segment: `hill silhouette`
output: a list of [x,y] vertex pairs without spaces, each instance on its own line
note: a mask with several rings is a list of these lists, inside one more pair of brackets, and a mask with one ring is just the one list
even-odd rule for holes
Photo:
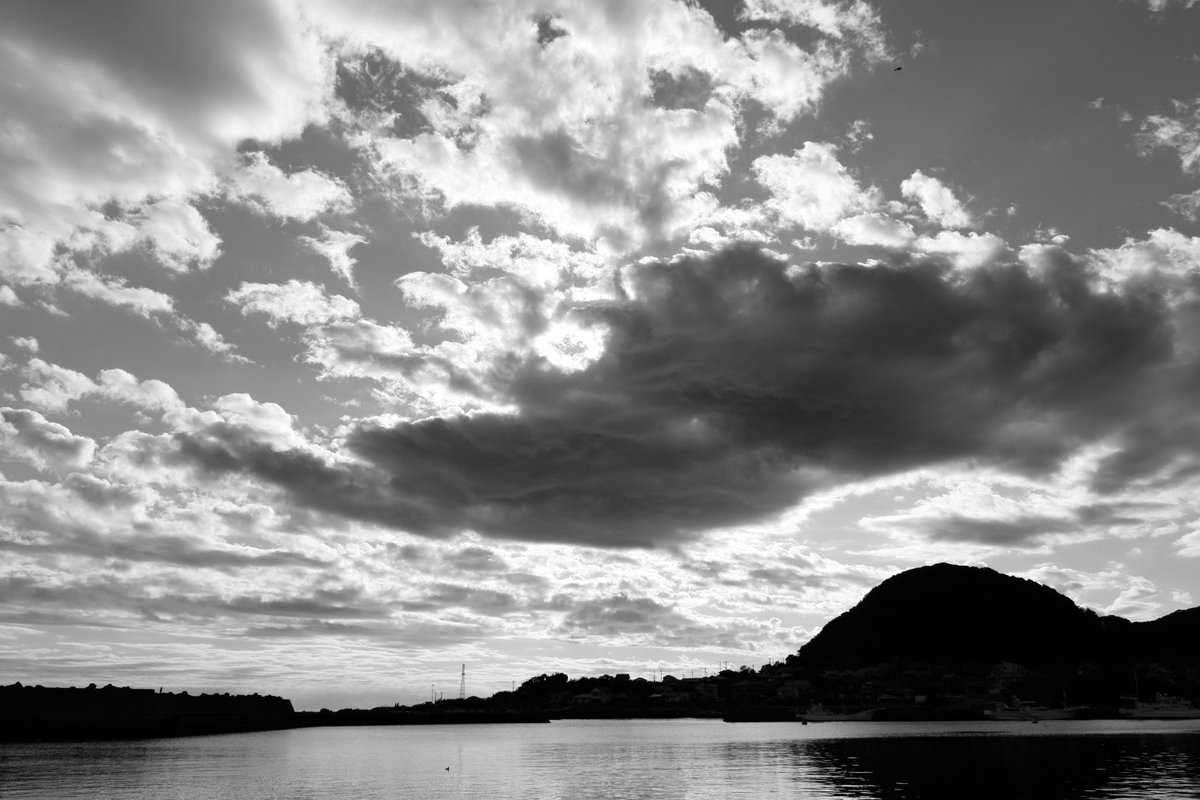
[[891,663],[986,663],[1013,662],[1032,667],[1064,666],[1089,662],[1137,661],[1196,662],[1200,657],[1200,609],[1182,610],[1155,621],[1136,623],[1114,616],[1102,616],[1081,607],[1052,588],[1027,579],[1006,575],[989,568],[942,563],[909,570],[887,579],[869,592],[858,605],[829,622],[797,655],[799,661],[849,668]]

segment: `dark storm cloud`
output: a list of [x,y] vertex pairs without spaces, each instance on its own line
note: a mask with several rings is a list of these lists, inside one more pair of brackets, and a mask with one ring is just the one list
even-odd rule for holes
[[444,583],[435,585],[418,600],[404,602],[399,605],[405,611],[435,611],[449,607],[462,608],[473,612],[491,616],[501,616],[518,608],[518,599],[509,593],[476,587]]
[[1035,547],[1041,544],[1045,535],[1077,530],[1078,526],[1071,521],[1056,517],[1022,516],[1013,519],[997,520],[980,519],[967,516],[952,516],[947,518],[922,522],[922,531],[935,540],[1015,547]]
[[650,634],[669,629],[678,630],[691,622],[671,608],[648,598],[632,598],[622,595],[607,598],[584,601],[569,601],[571,610],[566,614],[561,627],[564,631],[590,635],[611,636],[637,634]]
[[[778,511],[812,491],[835,483],[961,459],[973,459],[1027,474],[1046,474],[1083,443],[1134,429],[1171,398],[1195,388],[1173,371],[1172,311],[1148,282],[1103,290],[1087,268],[1063,253],[1051,253],[1034,268],[1018,262],[958,273],[936,263],[878,266],[832,264],[789,268],[749,248],[707,257],[629,267],[619,300],[579,307],[575,311],[610,332],[604,355],[584,370],[566,375],[531,361],[516,369],[509,390],[519,414],[480,413],[382,426],[361,425],[346,441],[358,463],[332,464],[308,453],[276,450],[237,428],[221,425],[180,437],[182,456],[218,472],[242,470],[287,489],[300,504],[435,536],[471,529],[494,536],[623,547],[659,544]],[[1102,487],[1113,490],[1160,464],[1135,458]]]
[[744,633],[725,620],[719,625],[704,624],[669,606],[649,598],[615,595],[611,597],[580,601],[557,597],[549,606],[565,605],[569,608],[557,630],[561,635],[569,637],[598,637],[604,639],[628,637],[667,647],[725,647],[737,649],[748,647]]

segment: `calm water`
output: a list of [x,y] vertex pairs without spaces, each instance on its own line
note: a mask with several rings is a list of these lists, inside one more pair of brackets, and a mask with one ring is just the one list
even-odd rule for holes
[[897,723],[731,724],[706,720],[663,721],[560,721],[546,725],[331,728],[131,742],[0,745],[0,798],[135,798],[139,800],[254,800],[306,798],[427,800],[432,798],[704,800],[710,798],[1200,798],[1200,722]]

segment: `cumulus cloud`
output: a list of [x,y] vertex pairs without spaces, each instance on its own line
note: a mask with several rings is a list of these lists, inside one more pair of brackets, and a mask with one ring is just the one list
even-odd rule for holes
[[828,230],[845,217],[855,213],[872,211],[880,202],[879,192],[873,188],[863,189],[837,157],[836,145],[809,141],[792,155],[771,155],[757,158],[752,166],[755,178],[772,194],[765,205],[777,214],[782,222],[820,232]]
[[237,363],[250,363],[249,359],[236,353],[236,348],[222,337],[209,323],[199,322],[182,317],[176,317],[175,321],[181,331],[190,336],[200,347],[229,361]]
[[169,295],[149,288],[129,286],[126,281],[115,277],[98,275],[92,272],[80,270],[71,270],[64,277],[63,286],[72,291],[111,306],[126,309],[140,316],[149,318],[157,314],[171,314],[174,310],[174,299]]
[[901,192],[903,196],[917,203],[926,217],[932,222],[942,227],[951,229],[969,227],[974,223],[972,217],[955,195],[953,190],[936,177],[926,175],[917,169],[912,175],[901,183]]
[[47,420],[38,412],[26,409],[0,408],[0,440],[3,444],[4,457],[24,462],[38,469],[48,469],[63,472],[84,467],[91,461],[97,444],[90,438],[76,435],[64,426]]
[[309,326],[356,318],[361,314],[357,303],[339,295],[330,296],[319,286],[311,282],[292,280],[284,284],[244,283],[227,294],[226,300],[240,307],[243,313],[264,314],[268,319],[268,324],[274,327],[287,323]]
[[[297,503],[439,537],[466,529],[503,537],[627,546],[663,542],[781,510],[810,492],[845,481],[959,459],[978,459],[1031,475],[1051,472],[1082,444],[1128,430],[1130,447],[1137,446],[1134,425],[1191,389],[1172,370],[1172,312],[1154,292],[1134,284],[1116,291],[1095,287],[1095,273],[1066,257],[1033,266],[1015,263],[963,273],[924,263],[903,267],[832,265],[790,268],[753,250],[738,249],[710,257],[638,264],[624,271],[620,299],[592,304],[586,312],[609,332],[602,356],[578,372],[544,369],[537,360],[511,365],[505,391],[516,413],[478,413],[393,423],[365,423],[349,430],[343,443],[350,460],[339,464],[308,452],[284,452],[225,429],[179,439],[185,457],[215,472],[245,471],[287,490]],[[1135,458],[1112,468],[1107,490],[1152,472],[1158,464]]]
[[184,11],[131,2],[69,10],[55,2],[8,2],[0,13],[5,39],[0,51],[0,104],[7,110],[0,145],[0,267],[13,281],[55,281],[57,248],[80,251],[119,250],[146,240],[169,269],[212,260],[218,242],[191,202],[212,191],[233,162],[236,144],[247,137],[270,142],[299,132],[306,123],[322,118],[332,76],[323,45],[289,4],[216,2]]
[[350,250],[358,245],[367,243],[367,238],[351,232],[335,230],[323,227],[320,237],[301,236],[299,240],[306,246],[324,257],[328,262],[333,272],[343,279],[353,289],[357,291],[358,286],[354,273],[354,267],[357,262],[350,254]]
[[1007,246],[1004,240],[992,233],[983,233],[951,231],[944,230],[933,236],[921,236],[912,244],[916,250],[925,254],[943,256],[960,269],[970,269],[983,266],[993,261]]
[[874,213],[872,214],[860,214],[839,220],[832,228],[836,235],[848,244],[854,245],[877,246],[895,249],[904,249],[911,245],[916,238],[916,234],[910,224],[902,220],[897,220],[885,214]]
[[1200,530],[1190,532],[1179,538],[1175,544],[1176,550],[1181,556],[1188,557],[1200,558]]
[[1150,231],[1144,239],[1129,237],[1119,247],[1096,249],[1089,254],[1097,265],[1102,276],[1113,281],[1125,281],[1131,279],[1150,280],[1167,289],[1179,290],[1188,286],[1200,263],[1200,237],[1189,237],[1173,229],[1159,228]]
[[[460,2],[415,6],[317,3],[309,10],[322,27],[354,44],[362,54],[357,63],[349,47],[340,90],[350,120],[361,132],[356,141],[384,177],[403,186],[406,195],[424,195],[449,207],[479,204],[508,207],[562,235],[603,240],[617,251],[689,230],[707,210],[702,190],[718,183],[727,171],[726,150],[739,142],[738,121],[743,105],[752,100],[783,122],[815,109],[829,83],[859,64],[881,58],[883,35],[876,17],[866,3],[812,3],[802,14],[817,41],[799,45],[773,24],[795,25],[781,7],[757,9],[758,22],[731,41],[698,5],[658,0],[604,6],[581,2],[557,3],[550,31],[542,7],[518,0],[467,8]],[[459,24],[460,11],[476,23],[468,29]],[[386,61],[402,63],[409,72],[387,68]]]
[[183,403],[170,385],[155,379],[140,381],[130,373],[119,369],[102,370],[95,381],[80,372],[32,357],[20,372],[24,382],[20,391],[21,399],[38,408],[57,413],[65,412],[69,405],[86,397],[94,397],[133,407],[143,412],[160,415],[167,411],[183,407]]
[[309,221],[324,213],[349,211],[353,200],[347,188],[339,181],[310,169],[287,174],[270,162],[263,152],[249,154],[231,179],[229,190],[231,196],[248,203],[264,212],[286,219]]
[[832,2],[825,0],[747,0],[740,13],[741,18],[749,20],[766,20],[810,27],[835,40],[860,39],[866,52],[879,57],[886,56],[887,47],[878,13],[869,3],[859,0]]
[[12,288],[6,285],[0,285],[0,305],[4,305],[13,308],[20,307],[24,305]]

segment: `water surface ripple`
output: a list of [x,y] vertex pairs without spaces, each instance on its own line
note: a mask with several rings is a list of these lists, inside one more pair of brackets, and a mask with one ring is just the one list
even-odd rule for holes
[[729,724],[711,720],[621,721],[576,720],[540,725],[327,728],[140,741],[0,745],[0,796],[9,800],[61,798],[118,798],[133,800],[428,800],[448,798],[500,800],[723,800],[733,798],[1200,798],[1200,722],[916,723]]

